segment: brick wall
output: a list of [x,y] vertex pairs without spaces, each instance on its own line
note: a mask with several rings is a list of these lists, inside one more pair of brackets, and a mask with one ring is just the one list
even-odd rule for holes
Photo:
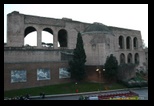
[[[54,84],[63,83],[71,81],[69,78],[59,79],[59,68],[64,68],[68,67],[68,63],[66,62],[41,62],[43,63],[39,62],[41,63],[12,63],[14,64],[6,63],[4,65],[4,91],[15,89],[26,88],[34,87],[39,86],[50,85]],[[11,70],[26,70],[27,76],[27,81],[25,82],[11,83]],[[37,80],[37,69],[39,68],[49,68],[50,70],[50,80]]]
[[[66,62],[40,62],[34,63],[30,62],[32,63],[5,63],[4,66],[4,91],[12,90],[15,89],[28,88],[41,86],[57,84],[62,83],[71,82],[72,80],[68,78],[59,79],[59,68],[68,68],[68,63]],[[27,76],[27,81],[25,82],[21,82],[11,83],[11,70],[26,70]],[[98,72],[96,72],[96,66],[86,66],[86,72],[87,76],[85,77],[85,81],[95,82],[99,82],[100,81]],[[46,68],[50,69],[50,80],[37,80],[37,69],[39,68]],[[101,81],[103,81],[103,76],[101,76]]]
[[[86,66],[86,75],[87,75],[85,79],[86,81],[95,82],[105,82],[104,78],[103,77],[103,68],[102,67],[94,66]],[[100,73],[95,70],[98,68],[99,68],[101,72],[101,76],[98,74]]]

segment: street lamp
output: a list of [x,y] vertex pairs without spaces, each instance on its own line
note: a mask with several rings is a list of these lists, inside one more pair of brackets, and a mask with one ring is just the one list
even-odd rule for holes
[[99,91],[101,88],[101,71],[98,67],[96,70],[97,73],[98,71],[99,83]]
[[105,69],[102,70],[105,71]]
[[[99,82],[100,90],[101,92],[101,70],[98,68],[97,67],[96,72],[98,72],[99,76],[98,75],[99,78]],[[102,70],[105,71],[105,69]]]
[[99,70],[97,67],[96,71],[98,72]]

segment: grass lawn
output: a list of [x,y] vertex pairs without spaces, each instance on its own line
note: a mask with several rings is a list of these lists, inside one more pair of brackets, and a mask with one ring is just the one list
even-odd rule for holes
[[126,88],[126,87],[117,83],[107,84],[96,83],[90,82],[80,82],[76,84],[73,82],[70,83],[61,84],[53,85],[45,86],[41,87],[37,87],[22,89],[7,91],[4,92],[4,97],[13,97],[23,95],[23,96],[27,94],[30,94],[32,96],[37,96],[42,92],[43,92],[47,95],[58,94],[62,94],[75,93],[77,88],[79,93],[82,92],[87,92],[98,91],[99,89],[103,90],[107,90],[118,89]]

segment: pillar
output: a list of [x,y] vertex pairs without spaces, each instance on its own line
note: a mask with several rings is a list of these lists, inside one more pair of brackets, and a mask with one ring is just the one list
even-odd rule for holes
[[126,41],[126,37],[124,37],[124,50],[128,49],[126,48],[127,42]]
[[42,46],[42,34],[41,36],[42,33],[41,32],[43,31],[39,30],[37,32],[37,48],[41,48]]
[[53,43],[54,49],[57,49],[58,47],[58,32],[56,31],[54,31],[53,36]]
[[130,53],[132,54],[132,63],[135,63],[135,54],[134,53]]
[[134,41],[132,40],[134,40],[132,36],[131,39],[131,50],[134,50]]

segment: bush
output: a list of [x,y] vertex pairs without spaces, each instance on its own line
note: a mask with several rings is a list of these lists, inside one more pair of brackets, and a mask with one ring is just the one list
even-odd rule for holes
[[112,55],[114,54],[110,54],[110,56],[107,56],[107,58],[104,66],[105,70],[104,74],[105,78],[111,81],[112,80],[118,79],[117,78],[118,64],[118,62],[115,56]]
[[148,86],[148,82],[144,80],[141,80],[140,78],[140,80],[136,78],[132,78],[128,80],[118,80],[118,83],[120,83],[124,85],[129,88],[138,87],[147,87]]

